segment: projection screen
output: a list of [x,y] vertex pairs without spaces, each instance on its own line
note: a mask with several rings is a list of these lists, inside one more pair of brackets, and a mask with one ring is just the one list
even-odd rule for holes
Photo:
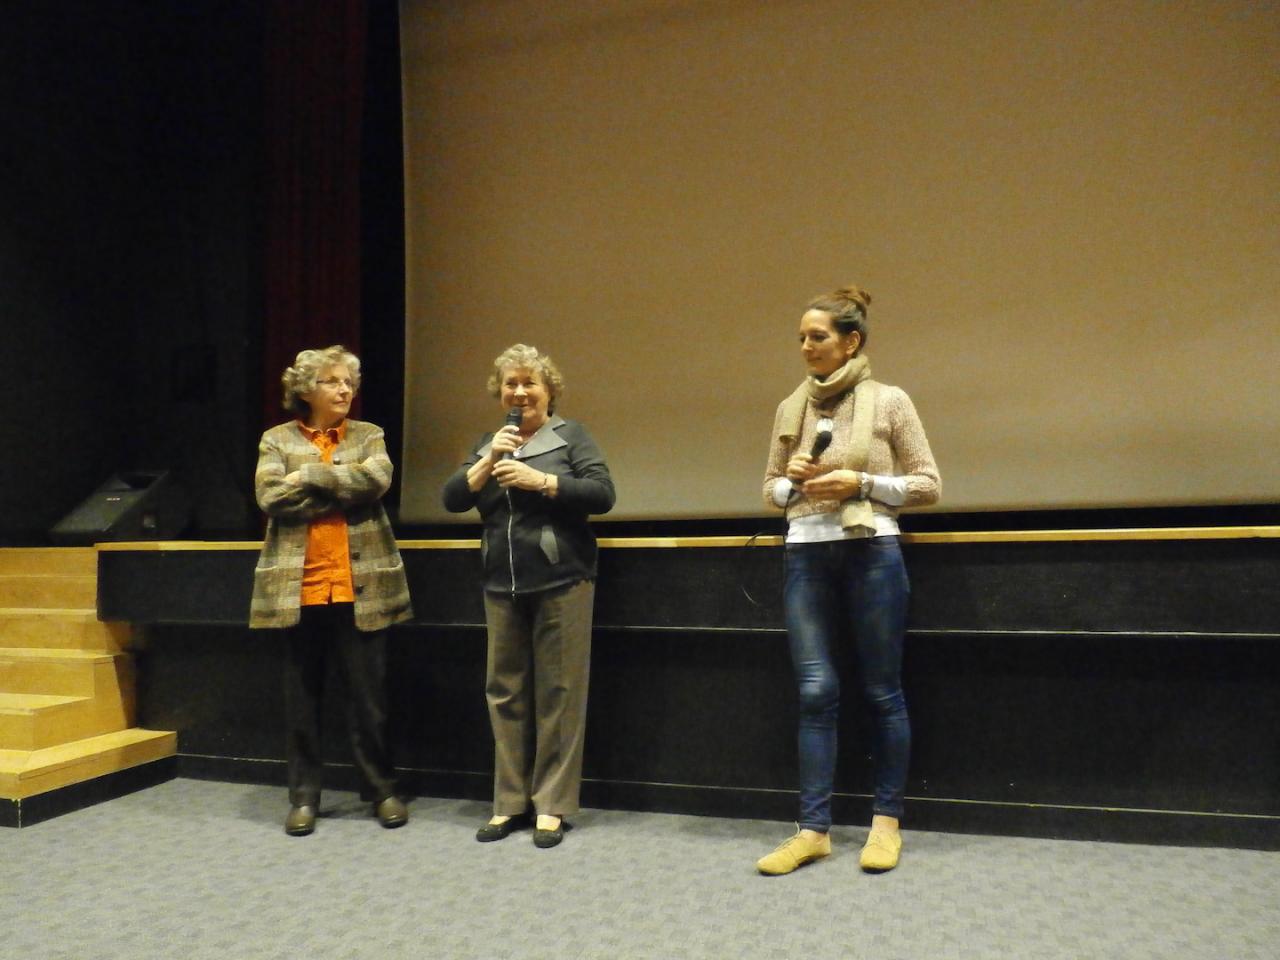
[[511,342],[531,343],[555,357],[567,379],[560,412],[587,425],[607,454],[620,494],[612,519],[762,516],[761,481],[774,409],[803,377],[795,333],[806,301],[850,281],[872,291],[868,353],[876,379],[906,388],[920,412],[943,476],[943,510],[1276,502],[1280,497],[1276,327],[1280,292],[1277,224],[1280,205],[1280,7],[1247,2],[920,3],[653,0],[402,2],[408,279],[403,520],[422,523],[454,519],[440,508],[440,486],[481,434],[503,421],[485,386],[491,360]]

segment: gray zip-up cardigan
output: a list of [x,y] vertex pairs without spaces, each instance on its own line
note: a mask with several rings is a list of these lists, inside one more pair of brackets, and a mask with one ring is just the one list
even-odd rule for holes
[[[255,628],[285,628],[299,623],[301,587],[310,520],[339,509],[346,515],[355,600],[354,611],[356,629],[370,633],[413,616],[402,559],[381,501],[391,482],[394,469],[386,451],[383,429],[369,423],[347,419],[343,439],[335,449],[332,464],[322,462],[320,452],[294,421],[267,430],[261,438],[254,482],[257,503],[269,519],[264,544],[256,567],[249,625]],[[283,477],[300,470],[302,485],[286,484]]]
[[519,489],[503,490],[491,476],[478,492],[469,491],[465,472],[490,450],[493,433],[487,434],[464,464],[444,484],[443,503],[448,511],[460,513],[476,506],[484,522],[482,553],[485,590],[493,593],[528,594],[596,577],[597,543],[587,521],[589,515],[607,513],[615,503],[615,490],[604,456],[583,425],[554,414],[519,451],[519,459],[538,470],[558,476],[557,496],[551,499],[538,492]]

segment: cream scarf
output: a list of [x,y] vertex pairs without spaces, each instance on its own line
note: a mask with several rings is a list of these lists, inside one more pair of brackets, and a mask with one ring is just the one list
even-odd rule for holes
[[[850,451],[843,464],[844,469],[866,472],[871,441],[877,383],[870,378],[869,360],[865,355],[853,358],[823,381],[811,375],[784,401],[774,442],[784,438],[793,441],[801,434],[805,409],[810,403],[819,408],[852,388],[854,401]],[[841,524],[844,529],[865,528],[865,535],[873,535],[875,528],[871,504],[866,500],[851,498],[841,504]]]

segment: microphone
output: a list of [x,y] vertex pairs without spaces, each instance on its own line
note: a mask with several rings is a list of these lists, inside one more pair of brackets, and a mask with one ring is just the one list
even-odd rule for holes
[[817,432],[810,451],[810,458],[816,460],[828,447],[832,441],[832,432],[834,425],[832,418],[825,417],[818,420],[816,426]]
[[[834,423],[831,418],[823,417],[817,421],[816,426],[817,432],[809,453],[811,460],[815,461],[829,446],[832,441],[832,434]],[[789,503],[794,497],[802,495],[800,485],[793,483],[792,488],[787,498]]]
[[[507,412],[505,417],[504,426],[514,426],[519,428],[522,422],[523,416],[523,408],[512,407]],[[505,460],[513,458],[513,454],[509,452],[504,454],[501,459]]]

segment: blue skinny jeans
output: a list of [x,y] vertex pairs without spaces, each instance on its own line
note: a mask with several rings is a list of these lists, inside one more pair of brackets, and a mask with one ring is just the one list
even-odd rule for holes
[[901,667],[909,586],[897,536],[787,545],[784,602],[790,649],[799,693],[800,827],[821,832],[829,831],[836,764],[840,685],[833,654],[838,644],[853,643],[863,698],[875,721],[872,748],[875,790],[872,813],[901,818],[910,749],[910,723],[901,684]]

